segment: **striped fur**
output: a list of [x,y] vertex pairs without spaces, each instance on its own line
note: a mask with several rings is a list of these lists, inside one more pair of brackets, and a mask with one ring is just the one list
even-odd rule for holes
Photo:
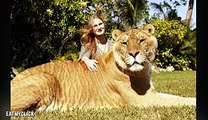
[[76,107],[83,108],[108,108],[124,106],[137,106],[141,107],[152,106],[163,106],[186,105],[195,105],[195,98],[185,98],[156,92],[151,82],[150,67],[150,63],[151,59],[148,53],[152,51],[151,49],[156,49],[156,46],[150,46],[156,44],[150,44],[152,35],[144,30],[130,30],[126,32],[117,34],[116,29],[113,33],[116,42],[113,47],[113,50],[97,58],[99,63],[97,72],[93,72],[89,71],[83,62],[71,61],[55,61],[37,66],[26,70],[16,76],[11,82],[11,110],[15,111],[36,110],[45,111],[62,110],[60,111],[70,110]]

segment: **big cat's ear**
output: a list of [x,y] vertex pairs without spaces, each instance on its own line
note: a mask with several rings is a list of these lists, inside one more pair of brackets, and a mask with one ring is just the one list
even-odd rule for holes
[[158,43],[156,37],[154,36],[153,35],[155,31],[155,30],[154,26],[150,24],[146,24],[143,28],[143,29],[146,33],[150,34],[149,38],[147,42],[148,46],[148,52],[147,50],[148,56],[148,60],[149,58],[150,62],[153,62],[154,59],[156,54],[156,50],[158,46]]
[[117,29],[116,29],[112,31],[112,37],[114,41],[115,41],[117,37],[123,33],[121,30]]
[[143,28],[143,30],[147,31],[146,32],[151,34],[152,36],[154,34],[155,30],[154,26],[151,24],[146,24]]

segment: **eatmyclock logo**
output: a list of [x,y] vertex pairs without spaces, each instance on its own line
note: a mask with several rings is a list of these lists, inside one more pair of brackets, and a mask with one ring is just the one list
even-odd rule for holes
[[35,112],[33,111],[6,111],[6,116],[24,116],[22,117],[26,116],[30,117],[35,116]]

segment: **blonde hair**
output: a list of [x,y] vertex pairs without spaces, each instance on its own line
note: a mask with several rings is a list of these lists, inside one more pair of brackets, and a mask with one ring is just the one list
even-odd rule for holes
[[88,48],[91,52],[91,58],[94,59],[96,55],[96,51],[97,49],[95,40],[95,36],[93,32],[93,20],[97,18],[103,21],[104,23],[104,21],[100,16],[96,15],[92,15],[89,19],[87,23],[87,26],[84,28],[80,29],[80,31],[81,35],[82,35],[80,40],[81,44],[87,47],[87,50]]

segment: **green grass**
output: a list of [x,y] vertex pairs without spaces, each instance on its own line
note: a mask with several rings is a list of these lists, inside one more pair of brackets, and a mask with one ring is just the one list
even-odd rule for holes
[[155,88],[158,92],[162,92],[174,94],[187,97],[187,96],[192,97],[196,97],[196,71],[175,71],[173,72],[160,72],[159,74],[153,73],[152,76],[153,84]]
[[[72,111],[62,112],[57,112],[59,111],[49,113],[45,112],[36,112],[34,117],[12,117],[12,120],[195,120],[196,118],[196,107],[184,106],[180,107],[152,107],[146,108],[128,107],[116,108],[109,110],[106,109],[96,110],[93,109],[87,110],[76,109]],[[162,92],[169,93],[182,96],[188,96],[195,97],[196,95],[196,72],[194,71],[176,71],[172,72],[160,72],[159,74],[153,73],[152,75],[153,83],[155,87],[158,92]]]

